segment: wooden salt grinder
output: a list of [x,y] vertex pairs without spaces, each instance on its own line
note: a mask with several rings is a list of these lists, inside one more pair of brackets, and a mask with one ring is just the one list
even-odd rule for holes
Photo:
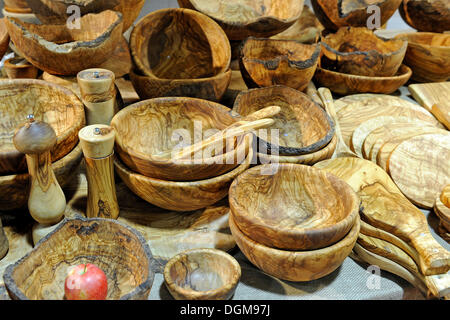
[[117,200],[114,176],[113,158],[114,152],[115,132],[110,126],[102,124],[97,124],[84,127],[79,132],[79,136],[82,149],[84,154],[86,166],[86,174],[88,185],[88,195],[86,215],[89,219],[95,217],[117,219],[119,214],[119,208]]
[[114,115],[118,110],[116,99],[115,76],[111,70],[95,68],[93,69],[87,69],[78,73],[77,78],[81,94],[81,98],[85,106],[86,125],[101,124],[109,125]]

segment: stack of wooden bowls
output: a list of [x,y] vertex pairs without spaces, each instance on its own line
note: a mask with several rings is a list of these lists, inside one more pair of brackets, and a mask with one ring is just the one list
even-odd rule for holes
[[333,175],[309,166],[294,164],[270,164],[253,167],[237,177],[231,186],[229,194],[230,211],[229,224],[237,244],[246,257],[256,266],[268,274],[283,280],[294,281],[308,281],[324,277],[338,268],[350,253],[357,240],[360,227],[359,215],[360,199],[347,183]]

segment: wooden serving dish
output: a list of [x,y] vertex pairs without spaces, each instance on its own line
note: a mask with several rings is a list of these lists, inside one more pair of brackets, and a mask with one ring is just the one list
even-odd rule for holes
[[4,7],[6,11],[16,13],[31,13],[32,11],[30,7],[28,5],[27,0],[4,0]]
[[69,75],[76,75],[79,71],[97,66],[106,61],[116,48],[117,43],[121,41],[123,21],[120,13],[108,10],[97,14],[89,14],[80,18],[80,28],[69,28],[66,24],[60,25],[52,25],[27,23],[17,18],[7,17],[6,23],[10,37],[18,51],[31,63],[40,69],[52,74]]
[[403,61],[407,48],[407,40],[397,39],[390,40],[379,37],[372,31],[364,27],[342,27],[335,33],[329,34],[321,38],[322,50],[322,56],[320,65],[322,68],[342,73],[349,74],[372,77],[388,77],[395,76]]
[[83,263],[91,263],[96,265],[104,271],[108,279],[108,292],[107,299],[116,300],[147,300],[155,276],[152,267],[154,263],[151,251],[142,235],[132,228],[115,220],[96,218],[91,219],[77,218],[75,219],[67,219],[52,232],[43,238],[31,252],[15,263],[8,266],[3,276],[7,290],[12,299],[21,300],[62,300],[64,296],[64,282],[70,267]]
[[[278,85],[280,86],[274,86],[243,91],[237,96],[233,107],[233,111],[244,117],[256,111],[273,105],[282,107],[280,113],[273,117],[275,123],[271,126],[266,128],[267,132],[263,138],[259,135],[260,143],[267,144],[267,153],[277,149],[279,155],[301,155],[313,153],[321,149],[329,143],[334,135],[334,124],[326,112],[303,93],[289,87]],[[268,141],[275,141],[271,136],[271,129],[278,130],[278,145],[273,145]]]
[[5,18],[1,18],[0,21],[0,59],[2,58],[8,49],[9,47],[10,39],[8,31],[6,27]]
[[410,67],[413,72],[412,79],[419,82],[443,82],[450,78],[450,34],[445,34],[421,32],[413,33],[399,35],[396,37],[408,40],[408,48],[405,56],[404,63]]
[[269,1],[261,0],[252,1],[242,0],[229,0],[225,1],[213,0],[178,0],[178,4],[182,7],[196,10],[214,19],[223,29],[230,40],[243,40],[250,36],[263,37],[269,37],[279,33],[285,30],[295,23],[302,13],[304,2],[303,0],[273,0]]
[[157,79],[197,79],[213,77],[225,72],[230,68],[231,54],[231,47],[226,35],[217,23],[208,17],[194,10],[175,8],[156,10],[142,18],[136,25],[131,34],[130,47],[135,64],[141,74]]
[[450,30],[450,5],[448,1],[444,0],[403,0],[401,5],[399,7],[400,14],[404,21],[413,28],[419,31],[428,32],[434,32],[441,33]]
[[275,85],[285,85],[301,91],[305,89],[312,78],[317,67],[318,62],[321,49],[319,44],[315,44],[309,45],[290,40],[279,40],[250,37],[243,41],[241,49],[239,62],[242,75],[246,83],[249,88],[264,87]]
[[39,70],[24,59],[19,57],[15,57],[7,60],[4,63],[4,69],[9,79],[19,79],[23,78],[34,79],[37,77]]
[[0,174],[20,173],[25,172],[27,168],[24,154],[20,153],[15,147],[12,140],[16,129],[19,125],[26,121],[28,115],[33,114],[36,120],[41,120],[49,124],[55,130],[57,137],[57,141],[55,146],[52,150],[52,161],[57,161],[66,155],[75,147],[78,142],[78,130],[83,127],[85,123],[84,112],[84,107],[80,100],[69,90],[63,87],[42,80],[26,79],[17,79],[15,80],[0,80],[0,126],[1,130],[0,141]]
[[215,249],[202,249],[195,249],[187,250],[173,257],[166,265],[164,269],[164,279],[166,287],[174,298],[178,300],[228,300],[233,296],[241,275],[241,268],[238,262],[230,255],[222,251]]

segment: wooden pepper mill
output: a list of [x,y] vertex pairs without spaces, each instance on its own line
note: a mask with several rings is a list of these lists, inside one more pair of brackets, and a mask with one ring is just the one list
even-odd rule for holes
[[54,146],[56,142],[56,136],[55,132],[51,126],[44,122],[35,120],[33,115],[29,115],[27,122],[19,127],[16,132],[13,139],[14,144],[18,151],[25,154],[31,183],[31,187],[29,195],[28,204],[29,211],[32,217],[38,222],[42,224],[54,224],[58,222],[63,218],[66,206],[66,198],[53,172],[50,151]]
[[119,214],[119,208],[116,195],[113,161],[115,136],[115,132],[109,125],[96,124],[85,127],[79,131],[79,136],[82,149],[84,154],[86,166],[86,174],[88,185],[88,195],[86,215],[89,218],[99,217],[106,218],[117,219]]
[[77,78],[81,94],[81,98],[85,106],[86,125],[101,124],[109,125],[113,117],[118,110],[116,99],[115,75],[111,70],[95,68],[93,69],[87,69],[78,73]]

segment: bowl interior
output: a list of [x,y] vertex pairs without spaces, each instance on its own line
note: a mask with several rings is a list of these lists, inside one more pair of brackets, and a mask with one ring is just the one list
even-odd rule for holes
[[291,61],[304,61],[310,59],[317,49],[317,45],[309,45],[300,43],[295,41],[283,40],[264,39],[248,38],[245,42],[242,52],[244,59],[271,60],[280,57],[285,57]]

